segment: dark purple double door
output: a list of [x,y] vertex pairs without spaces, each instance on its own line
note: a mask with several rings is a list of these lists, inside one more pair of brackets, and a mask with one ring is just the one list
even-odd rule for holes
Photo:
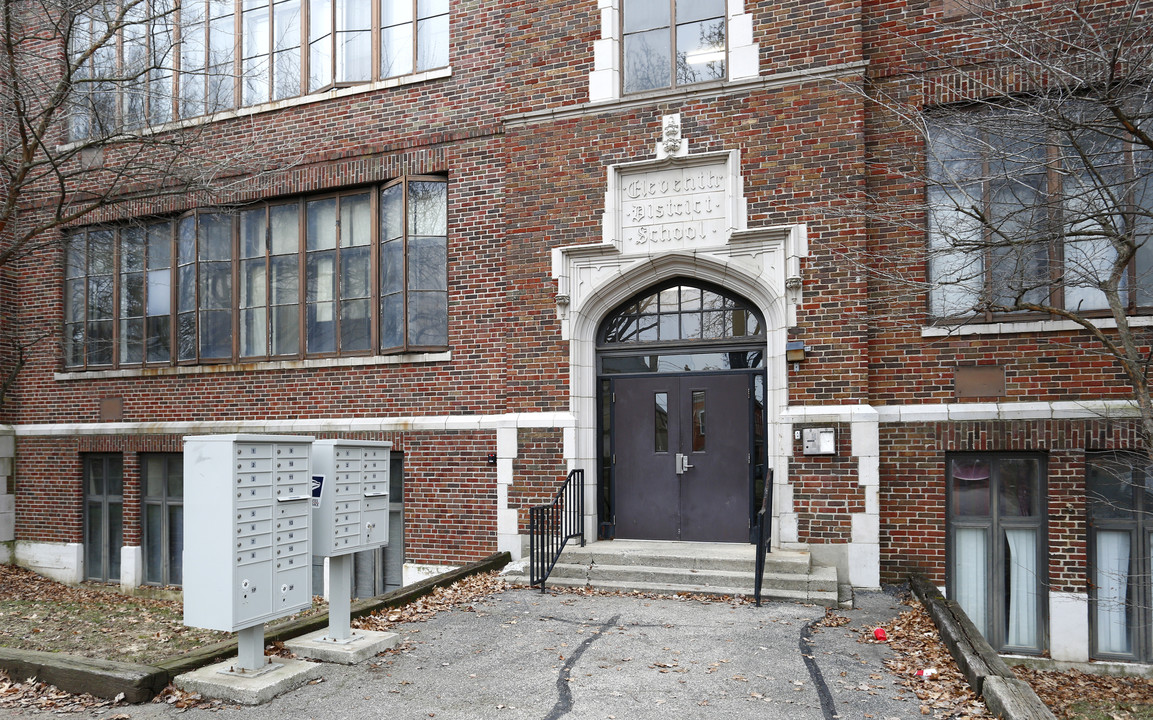
[[748,542],[750,510],[750,377],[744,373],[701,375],[668,375],[617,379],[613,381],[613,439],[616,536],[622,538],[708,542]]

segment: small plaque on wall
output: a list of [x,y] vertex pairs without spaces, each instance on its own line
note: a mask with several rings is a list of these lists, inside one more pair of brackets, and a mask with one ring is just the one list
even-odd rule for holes
[[980,366],[960,366],[955,368],[955,397],[960,398],[991,397],[1000,397],[1005,395],[1004,367],[999,365],[984,365]]
[[119,422],[123,420],[123,398],[119,397],[111,397],[109,398],[101,398],[99,406],[100,422]]

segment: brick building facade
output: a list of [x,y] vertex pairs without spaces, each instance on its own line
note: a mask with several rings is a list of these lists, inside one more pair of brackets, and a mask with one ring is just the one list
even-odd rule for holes
[[[947,589],[983,575],[982,598],[966,600],[999,648],[1064,658],[1147,658],[1149,639],[1102,642],[1086,502],[1091,459],[1109,451],[1142,451],[1144,440],[1127,411],[1131,390],[1111,360],[1093,356],[1089,334],[1049,319],[942,326],[931,317],[923,257],[906,285],[871,271],[867,257],[918,255],[927,233],[881,223],[852,208],[877,195],[921,197],[922,188],[871,163],[879,148],[916,148],[918,139],[866,98],[865,85],[924,97],[924,105],[957,100],[926,88],[924,43],[953,43],[949,2],[801,3],[600,0],[528,3],[444,1],[374,5],[363,61],[378,69],[354,78],[310,55],[311,71],[337,73],[313,92],[306,72],[251,98],[237,59],[224,106],[207,118],[158,92],[148,102],[199,127],[205,147],[265,169],[259,181],[235,183],[225,202],[194,196],[148,199],[77,222],[60,234],[68,240],[6,268],[5,325],[47,322],[54,335],[34,348],[5,405],[13,460],[0,526],[11,525],[13,559],[64,580],[103,579],[129,584],[178,582],[179,454],[183,435],[237,431],[390,440],[398,461],[405,575],[411,576],[508,550],[520,557],[529,507],[550,497],[572,468],[586,471],[586,529],[593,536],[744,541],[771,469],[773,546],[808,550],[854,588],[873,588],[919,570]],[[965,482],[1031,507],[1010,518],[993,509],[958,518],[947,491]],[[296,55],[324,26],[315,2],[296,16]],[[408,28],[414,59],[399,70],[385,62],[395,28]],[[973,394],[958,373],[992,367],[997,389]],[[230,39],[243,56],[253,27],[237,1]],[[694,470],[717,482],[704,496],[690,485]],[[713,442],[730,464],[704,465]],[[655,492],[671,505],[646,506]]]

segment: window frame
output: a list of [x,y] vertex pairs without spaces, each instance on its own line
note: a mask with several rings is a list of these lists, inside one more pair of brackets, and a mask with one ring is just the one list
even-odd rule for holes
[[[930,287],[926,303],[930,321],[941,325],[977,319],[987,322],[1015,317],[1030,318],[1054,316],[1043,313],[963,309],[961,313],[937,307],[934,295],[941,272],[934,267],[942,259],[978,255],[945,242],[945,252],[935,248],[934,216],[938,209],[948,214],[958,203],[947,198],[959,192],[958,185],[980,185],[981,214],[993,219],[997,205],[989,186],[1010,175],[1008,170],[989,172],[990,167],[1004,160],[980,149],[997,147],[992,130],[983,126],[970,126],[958,137],[956,130],[965,116],[986,118],[1007,117],[1006,127],[1028,98],[1006,98],[1003,104],[987,103],[931,108],[925,111],[927,129],[924,144],[925,173],[926,273]],[[1080,285],[1063,283],[1064,270],[1070,245],[1069,230],[1070,218],[1065,217],[1065,208],[1072,198],[1065,189],[1083,169],[1063,165],[1068,162],[1060,135],[1051,127],[1032,128],[1035,139],[1024,142],[1038,149],[1033,174],[1041,179],[1037,201],[1031,206],[1043,213],[1041,236],[1029,247],[1043,249],[1043,262],[1048,263],[1048,273],[1040,273],[1043,285],[1034,289],[1043,293],[1038,305],[1064,309],[1071,288],[1086,289]],[[987,305],[996,292],[994,244],[990,238],[989,223],[978,223],[981,234],[980,283],[962,291],[973,296],[973,306]],[[943,165],[948,163],[947,152],[961,143],[950,145],[949,136],[964,143],[963,149],[980,156],[979,180],[965,183],[949,179]],[[1142,297],[1153,297],[1153,287],[1141,287],[1137,280],[1140,250],[1131,257],[1124,278],[1125,311],[1127,315],[1153,314],[1153,302],[1141,306]],[[1127,186],[1123,205],[1136,209],[1133,183],[1141,149],[1130,137],[1115,150],[1122,159],[1123,178],[1119,182]],[[1149,237],[1145,245],[1153,253],[1153,223],[1140,221],[1150,209],[1122,213],[1130,232]],[[1070,311],[1089,317],[1109,317],[1109,308],[1074,309]],[[945,203],[934,203],[934,190],[945,196]],[[1019,136],[1001,137],[1005,143],[1021,142]],[[1012,210],[1026,209],[1031,205],[1014,204]],[[1025,110],[1025,118],[1038,111]],[[971,157],[966,162],[977,164]]]
[[[182,516],[183,512],[183,487],[179,498],[175,499],[169,494],[172,467],[178,467],[183,478],[183,453],[141,453],[138,458],[138,466],[140,470],[140,498],[141,506],[140,521],[141,541],[143,553],[143,584],[155,586],[178,586],[182,584],[182,554],[173,552],[170,543],[173,533],[170,525],[171,517],[170,511],[174,508],[179,508]],[[148,507],[160,507],[161,524],[163,531],[160,539],[161,579],[150,578],[149,553],[151,544],[157,540],[150,535],[148,516]],[[150,460],[159,460],[165,469],[162,480],[163,494],[157,497],[148,493]],[[180,569],[174,573],[172,566],[173,560],[181,565]]]
[[[1153,656],[1153,632],[1150,624],[1153,620],[1153,611],[1149,604],[1153,594],[1153,585],[1149,570],[1153,565],[1153,519],[1147,516],[1153,509],[1153,497],[1149,493],[1149,480],[1138,482],[1141,475],[1148,477],[1153,471],[1153,466],[1147,456],[1135,451],[1107,451],[1088,453],[1086,459],[1087,569],[1090,604],[1090,659],[1130,662],[1148,662]],[[1127,533],[1130,539],[1129,566],[1126,590],[1136,614],[1126,624],[1131,652],[1100,651],[1099,646],[1100,639],[1097,607],[1099,585],[1096,579],[1098,540],[1098,530]],[[1127,517],[1098,516],[1094,511],[1093,465],[1102,462],[1126,464],[1131,488],[1130,505],[1125,509]]]
[[[948,136],[950,127],[956,127],[956,122],[946,124],[929,109],[926,113],[927,129],[923,146],[926,181],[924,191],[926,250],[926,276],[931,288],[927,293],[926,304],[930,321],[936,324],[947,324],[976,319],[991,322],[1005,318],[1027,319],[1053,316],[1047,313],[1029,312],[995,312],[989,308],[956,312],[935,307],[934,295],[940,273],[934,266],[943,257],[951,259],[969,254],[946,240],[944,252],[935,248],[934,220],[937,204],[933,201],[934,189],[947,197],[958,192],[957,186],[945,176],[943,168],[939,180],[933,170],[942,164],[941,153],[933,147],[948,147],[940,136]],[[1047,277],[1040,288],[1045,296],[1037,303],[1056,308],[1065,308],[1068,285],[1062,282],[1068,245],[1067,222],[1062,211],[1069,198],[1065,191],[1065,178],[1071,172],[1062,166],[1064,158],[1059,151],[1060,140],[1051,128],[1043,128],[1045,137],[1035,143],[1044,151],[1035,162],[1043,168],[1036,206],[1044,212],[1044,233],[1031,248],[1044,250],[1044,260],[1048,265]],[[993,253],[997,246],[991,241],[989,223],[981,223],[980,280],[971,291],[974,306],[988,305],[998,288],[994,276],[997,266]],[[965,148],[980,155],[980,180],[967,184],[980,185],[981,212],[986,216],[994,218],[996,205],[990,186],[1003,176],[989,170],[995,163],[980,147],[991,147],[990,130],[978,128],[979,146]],[[1136,253],[1128,262],[1124,289],[1126,314],[1153,314],[1153,304],[1141,306],[1141,295],[1153,293],[1153,287],[1143,291],[1138,283],[1138,258]],[[1126,140],[1120,150],[1126,183],[1133,181],[1137,149],[1132,140]],[[948,109],[950,113],[981,115],[1000,113],[1012,118],[1013,109],[980,105]],[[1110,317],[1109,308],[1072,310],[1087,317]],[[1138,213],[1126,212],[1126,223],[1132,228],[1138,224]],[[948,213],[957,203],[947,199],[940,207]],[[1131,186],[1124,204],[1134,207]],[[962,140],[972,140],[974,134],[962,136]],[[1153,246],[1153,232],[1149,232],[1150,242]]]
[[[201,208],[173,217],[138,219],[125,224],[88,226],[67,231],[63,282],[62,365],[66,371],[78,371],[388,355],[449,349],[449,250],[451,233],[449,181],[444,175],[413,175],[383,183],[318,194],[275,199],[238,208]],[[125,239],[164,226],[171,234],[168,270],[168,359],[149,359],[148,317],[146,314],[143,360],[129,361],[124,350],[125,321],[136,318],[126,312]],[[333,314],[331,346],[309,349],[318,326],[310,326],[310,289],[309,208],[332,200],[331,269],[319,279],[332,284],[329,302]],[[382,347],[383,221],[382,194],[400,187],[403,228],[399,239],[400,343]],[[226,307],[208,307],[206,291],[214,277],[218,289],[228,282],[228,351],[206,352],[208,313],[222,314]],[[443,235],[418,235],[409,225],[410,200],[416,183],[441,185],[431,206]],[[227,218],[228,270],[212,274],[208,265],[225,263],[205,257],[208,221]],[[276,208],[295,208],[295,240],[288,236],[286,253],[273,253],[273,214]],[[273,259],[282,256],[294,274],[295,299],[274,306]],[[246,309],[263,308],[263,352],[250,355],[242,332]],[[276,352],[273,310],[279,306],[294,320],[295,345],[291,352]],[[436,294],[428,320],[442,342],[422,342],[415,335],[418,323],[415,295]],[[247,261],[263,260],[262,305],[247,305]],[[263,244],[263,255],[247,257],[245,220],[253,213],[264,213],[253,244]],[[420,278],[411,274],[420,241],[431,242],[434,262]],[[91,343],[106,323],[111,323],[104,346]],[[92,252],[96,240],[112,244],[106,253]],[[417,280],[432,276],[439,287],[423,288]],[[350,239],[344,223],[354,221],[359,233]],[[148,286],[148,253],[144,253],[144,284]],[[93,316],[109,304],[110,318]],[[357,295],[345,296],[345,288],[356,288]],[[147,313],[147,288],[141,301]],[[217,335],[223,341],[223,326],[220,322]],[[216,251],[224,247],[217,236]],[[94,303],[108,294],[107,302]],[[359,261],[367,254],[367,266]]]
[[[83,504],[84,571],[85,579],[100,582],[119,582],[120,578],[124,532],[124,466],[122,453],[83,453],[81,457],[83,492],[82,498]],[[101,526],[99,530],[99,549],[92,546],[93,520],[90,509],[95,503],[101,506]],[[91,492],[92,468],[96,464],[100,465],[103,478],[102,492],[96,493]],[[107,480],[112,476],[109,471],[117,464],[120,493],[109,493]],[[119,545],[115,544],[113,528],[109,523],[112,506],[117,507],[119,526]],[[100,574],[93,574],[93,553],[98,551],[101,556]]]
[[[956,533],[958,529],[986,529],[985,567],[989,571],[985,602],[988,610],[987,628],[978,628],[998,653],[1041,654],[1048,648],[1048,586],[1047,457],[1044,453],[987,451],[950,452],[945,454],[946,530],[946,588],[948,597],[959,603],[954,564],[958,551]],[[1005,529],[1035,529],[1037,539],[1036,558],[1036,629],[1038,646],[1034,648],[1007,644],[1005,625],[1009,610],[1005,605],[1007,568],[1002,559],[1006,557],[1007,542]],[[1038,474],[1035,493],[1036,513],[1028,517],[1007,517],[1000,514],[1000,465],[1005,461],[1031,460],[1036,463]],[[989,508],[986,514],[958,514],[954,497],[954,462],[967,460],[983,461],[989,464]]]
[[[103,19],[114,21],[113,37],[82,64],[78,56],[92,47],[84,41],[102,21],[96,12],[75,15],[65,50],[77,70],[73,77],[78,97],[68,128],[69,140],[79,141],[125,130],[137,130],[176,121],[210,116],[215,113],[265,105],[333,90],[402,78],[451,67],[452,39],[452,6],[444,0],[434,6],[443,11],[420,17],[425,0],[411,0],[410,67],[405,72],[385,73],[382,60],[384,37],[382,0],[372,0],[365,31],[368,35],[367,78],[355,79],[339,78],[337,23],[338,4],[356,0],[328,0],[329,20],[328,38],[328,75],[313,88],[312,30],[316,12],[324,3],[319,0],[300,0],[293,21],[297,26],[296,40],[277,51],[275,7],[294,0],[264,0],[262,8],[246,7],[247,0],[196,0],[205,16],[193,18],[190,7],[181,7],[177,0],[147,0],[142,22],[117,21],[116,8]],[[251,76],[245,60],[254,40],[246,34],[247,16],[261,9],[267,12],[267,34],[262,40],[265,52],[250,57],[263,59],[265,80],[263,97],[247,98]],[[277,54],[292,53],[294,47],[297,61],[295,90],[282,93],[277,90],[276,74]],[[141,74],[123,79],[127,55],[135,37],[140,37],[147,66]],[[439,36],[443,31],[447,47],[432,55],[434,63],[423,65],[422,38]],[[135,93],[143,93],[138,122],[125,123],[130,100]],[[231,42],[213,47],[212,35],[231,27]],[[422,35],[421,24],[442,19],[436,29]],[[108,96],[111,110],[99,108],[98,98]],[[156,54],[166,38],[171,40],[164,52]],[[194,68],[185,67],[195,58],[203,60]],[[112,61],[97,73],[97,62]],[[223,92],[213,90],[217,84],[229,85]],[[212,11],[227,6],[228,13]],[[167,98],[159,91],[166,84]],[[200,89],[189,94],[197,83]],[[140,32],[131,29],[143,25]]]
[[[635,3],[646,2],[656,5],[668,3],[668,25],[662,25],[634,31],[626,31],[629,0],[622,0],[620,6],[620,39],[617,50],[620,73],[620,91],[622,96],[627,96],[653,92],[665,92],[712,82],[723,82],[729,79],[729,49],[730,43],[729,20],[729,0],[722,0],[724,6],[720,15],[704,19],[707,20],[719,19],[724,33],[724,41],[720,50],[723,69],[721,76],[692,82],[681,82],[677,59],[678,51],[678,31],[681,26],[692,24],[692,21],[679,24],[677,14],[677,5],[680,1],[690,6],[695,0],[630,0]],[[629,89],[628,55],[627,50],[630,37],[663,29],[667,30],[669,72],[668,84],[636,89]]]
[[[449,183],[444,183],[444,214],[445,236],[418,233],[412,225],[413,213],[411,185],[415,183],[438,182],[436,176],[407,176],[382,185],[377,193],[379,204],[375,241],[380,265],[375,278],[379,294],[375,349],[380,353],[423,351],[440,349],[448,346],[448,327],[446,322],[443,328],[445,336],[445,345],[415,342],[412,336],[412,319],[415,302],[414,293],[440,293],[444,295],[445,311],[443,318],[449,318],[448,295],[449,277],[447,257],[448,242],[451,232],[451,223],[447,209],[452,204]],[[403,327],[401,344],[385,346],[384,317],[384,244],[401,240],[401,298]],[[412,290],[412,276],[414,264],[414,240],[418,238],[429,238],[443,237],[445,254],[444,272],[444,290],[432,289]],[[402,208],[401,212],[402,232],[400,236],[386,238],[383,226],[386,222],[386,204],[383,195],[397,187],[401,188]]]

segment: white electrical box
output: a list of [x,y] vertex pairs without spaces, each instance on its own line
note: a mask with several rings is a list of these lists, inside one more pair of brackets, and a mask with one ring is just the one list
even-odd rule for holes
[[312,501],[313,554],[328,557],[376,548],[388,544],[388,529],[390,482],[389,467],[391,442],[331,439],[316,441],[313,445]]
[[211,435],[185,437],[184,458],[184,545],[183,568],[184,623],[190,626],[234,632],[311,607],[310,478],[312,437],[263,435]]
[[836,438],[835,427],[824,427],[820,428],[803,428],[803,455],[832,455],[836,453]]

